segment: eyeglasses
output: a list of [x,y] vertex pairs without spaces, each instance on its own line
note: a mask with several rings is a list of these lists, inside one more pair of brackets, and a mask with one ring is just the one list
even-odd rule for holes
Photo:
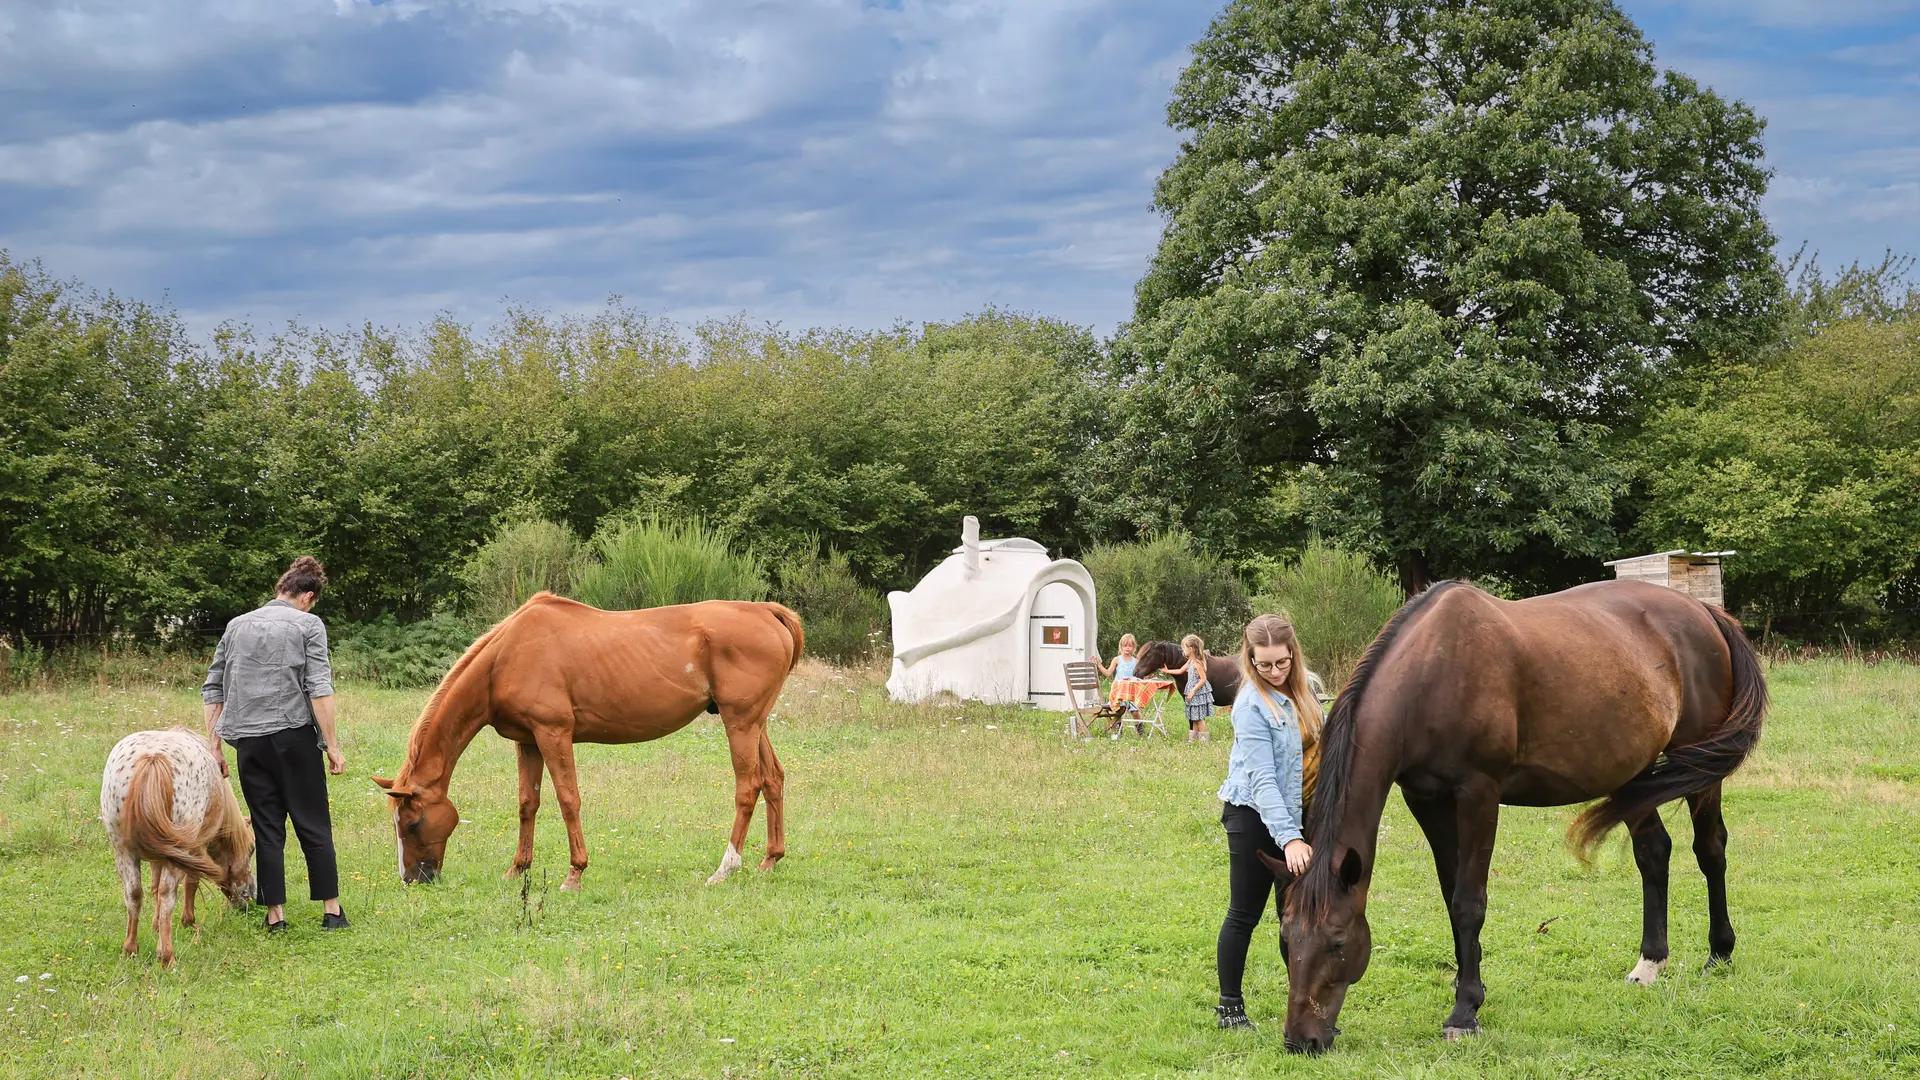
[[1275,661],[1254,661],[1251,666],[1258,671],[1271,672],[1284,670],[1290,667],[1292,663],[1291,657]]

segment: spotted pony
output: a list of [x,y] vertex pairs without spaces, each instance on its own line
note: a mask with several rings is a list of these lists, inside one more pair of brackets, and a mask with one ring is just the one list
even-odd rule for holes
[[101,812],[123,885],[128,924],[123,950],[128,956],[137,952],[137,930],[142,902],[141,861],[153,862],[154,928],[158,938],[157,958],[164,968],[173,965],[172,916],[177,894],[184,892],[181,924],[196,927],[195,893],[201,879],[213,881],[236,907],[244,906],[254,894],[252,829],[204,739],[178,727],[170,730],[134,732],[121,740],[110,753],[102,777]]

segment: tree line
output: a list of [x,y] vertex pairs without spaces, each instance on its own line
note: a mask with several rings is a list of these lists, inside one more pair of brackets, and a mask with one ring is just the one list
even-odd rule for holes
[[612,304],[588,317],[511,308],[485,330],[443,318],[414,329],[226,326],[198,341],[167,308],[98,293],[0,253],[0,631],[14,641],[201,632],[252,605],[288,557],[312,551],[330,565],[332,611],[347,619],[415,619],[460,603],[472,556],[507,523],[541,519],[588,539],[611,520],[699,519],[750,546],[771,570],[836,558],[869,587],[906,587],[950,549],[962,514],[1069,553],[1179,533],[1249,578],[1318,542],[1367,557],[1409,589],[1460,575],[1515,596],[1605,577],[1602,559],[1671,548],[1729,549],[1729,603],[1753,621],[1804,636],[1842,619],[1907,634],[1920,592],[1920,305],[1901,259],[1824,276],[1810,261],[1780,263],[1764,216],[1763,122],[1749,108],[1658,66],[1635,25],[1605,0],[1325,5],[1241,0],[1217,17],[1176,86],[1168,118],[1187,140],[1155,192],[1166,226],[1128,322],[1107,338],[1043,315],[990,310],[949,324],[793,332],[736,318],[683,327]]

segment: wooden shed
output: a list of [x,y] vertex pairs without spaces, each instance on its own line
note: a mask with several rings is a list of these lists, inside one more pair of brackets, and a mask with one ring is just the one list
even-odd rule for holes
[[1680,549],[1671,551],[1614,560],[1604,563],[1614,569],[1617,579],[1645,581],[1669,587],[1716,606],[1725,606],[1722,579],[1722,558],[1736,553],[1732,550],[1713,552],[1690,552]]

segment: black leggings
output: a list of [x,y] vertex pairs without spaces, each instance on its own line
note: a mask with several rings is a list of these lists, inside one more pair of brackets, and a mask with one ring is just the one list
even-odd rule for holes
[[[1278,878],[1254,852],[1263,851],[1277,860],[1284,857],[1255,809],[1229,803],[1224,805],[1221,819],[1227,835],[1229,858],[1229,906],[1217,940],[1216,960],[1221,999],[1230,1001],[1241,999],[1243,977],[1253,933],[1261,921],[1270,895],[1275,898],[1277,910],[1283,907],[1285,891],[1292,879],[1283,872]],[[1281,955],[1285,963],[1284,942]]]
[[305,857],[312,900],[331,900],[339,895],[336,859],[332,839],[324,756],[316,745],[317,731],[310,725],[234,740],[240,785],[247,803],[256,842],[257,900],[268,906],[285,904],[284,850],[287,820],[290,816]]

